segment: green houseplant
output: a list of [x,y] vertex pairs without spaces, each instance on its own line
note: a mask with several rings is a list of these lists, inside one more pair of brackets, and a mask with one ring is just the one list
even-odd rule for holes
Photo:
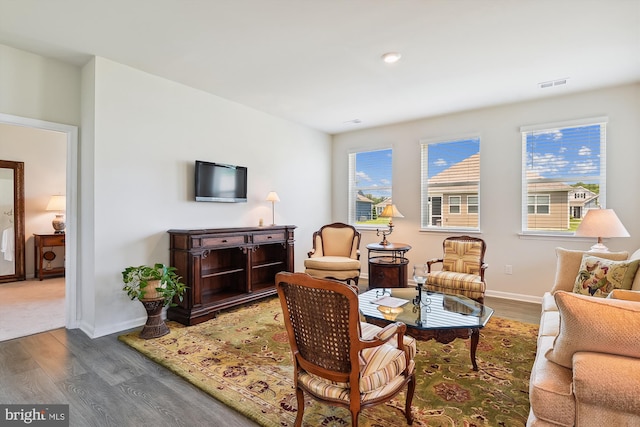
[[177,275],[175,267],[170,267],[160,263],[156,263],[152,267],[144,265],[140,266],[128,266],[122,273],[124,285],[123,289],[132,300],[137,299],[141,301],[148,300],[153,300],[162,298],[163,302],[162,306],[176,306],[173,300],[176,296],[181,302],[187,286],[181,282],[181,276]]
[[181,282],[181,277],[176,272],[176,268],[167,266],[161,263],[157,263],[152,266],[131,266],[122,271],[124,285],[123,289],[132,300],[137,299],[143,304],[147,313],[147,321],[139,336],[145,339],[156,338],[168,334],[169,330],[162,318],[161,314],[163,306],[175,306],[174,298],[183,301],[183,295],[187,288],[185,284]]

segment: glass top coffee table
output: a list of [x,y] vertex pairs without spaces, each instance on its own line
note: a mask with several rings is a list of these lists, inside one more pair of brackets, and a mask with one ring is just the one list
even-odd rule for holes
[[434,339],[441,343],[448,343],[457,338],[471,338],[470,354],[473,370],[477,372],[476,351],[479,340],[479,332],[487,323],[493,314],[492,309],[462,295],[451,295],[434,292],[420,291],[421,301],[418,302],[418,288],[381,288],[370,290],[359,295],[359,304],[360,310],[368,322],[383,327],[392,322],[401,321],[407,325],[407,334],[417,339],[424,340]]

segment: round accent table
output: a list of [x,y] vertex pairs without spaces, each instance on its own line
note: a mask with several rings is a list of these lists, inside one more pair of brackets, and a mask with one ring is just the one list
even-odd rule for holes
[[369,288],[384,288],[407,287],[408,283],[407,269],[408,263],[405,253],[411,249],[410,245],[403,243],[393,243],[389,242],[386,246],[379,243],[369,244],[366,246],[368,250],[368,272]]

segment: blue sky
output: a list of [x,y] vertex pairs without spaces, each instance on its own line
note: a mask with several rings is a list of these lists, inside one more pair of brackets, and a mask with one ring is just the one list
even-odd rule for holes
[[480,146],[479,138],[471,139],[450,142],[432,143],[428,145],[428,177],[429,179],[446,169],[459,162],[479,152]]
[[[593,125],[532,133],[527,138],[527,150],[530,154],[527,160],[527,171],[533,171],[545,178],[564,179],[568,184],[579,181],[590,182],[597,181],[600,171],[599,153],[600,147],[600,125]],[[356,153],[356,172],[357,188],[362,189],[364,193],[380,197],[390,195],[390,191],[383,189],[391,184],[392,176],[392,149]],[[457,163],[478,152],[481,141],[477,138],[452,142],[432,143],[428,145],[428,179]]]
[[544,132],[536,132],[527,136],[527,152],[529,153],[527,161],[527,171],[532,171],[545,178],[557,178],[569,181],[588,181],[588,177],[599,177],[600,171],[600,125],[591,125]]
[[356,153],[356,174],[357,188],[362,189],[365,194],[372,194],[379,197],[386,196],[390,196],[390,191],[383,189],[391,185],[392,175],[392,149]]

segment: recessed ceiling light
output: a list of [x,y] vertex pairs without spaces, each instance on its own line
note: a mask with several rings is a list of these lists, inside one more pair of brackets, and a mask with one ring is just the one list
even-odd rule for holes
[[401,57],[401,54],[397,52],[387,52],[381,56],[382,60],[386,63],[390,63],[389,64],[397,62]]

